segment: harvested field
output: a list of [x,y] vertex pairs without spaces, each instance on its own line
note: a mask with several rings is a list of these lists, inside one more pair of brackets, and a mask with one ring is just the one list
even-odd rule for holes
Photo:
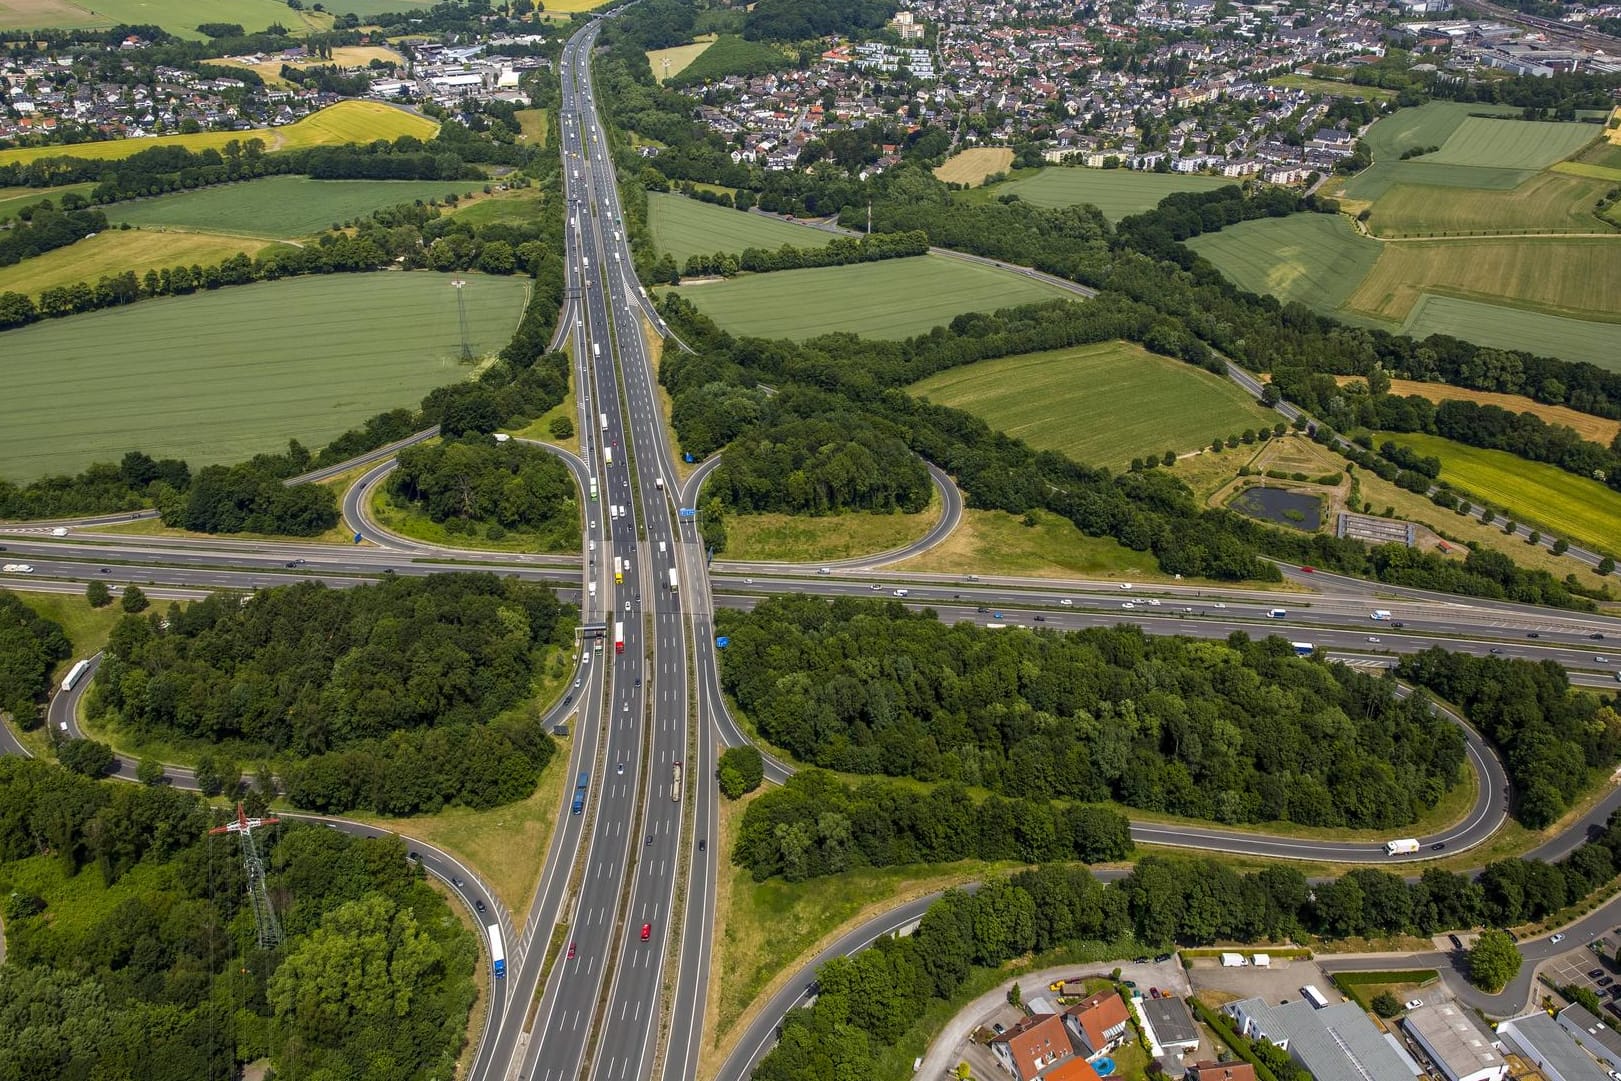
[[981,147],[966,149],[958,152],[934,170],[935,177],[948,183],[960,183],[971,187],[981,185],[987,177],[1007,170],[1013,162],[1013,150],[1006,147]]

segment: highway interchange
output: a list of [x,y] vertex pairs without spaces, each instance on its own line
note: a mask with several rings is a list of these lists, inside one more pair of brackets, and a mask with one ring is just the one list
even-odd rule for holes
[[[1058,581],[923,574],[892,569],[947,536],[961,515],[961,499],[948,477],[931,467],[946,507],[939,527],[903,550],[819,567],[707,562],[694,522],[679,509],[693,506],[713,461],[682,482],[659,405],[651,348],[663,325],[634,276],[612,159],[590,87],[589,56],[601,24],[592,20],[568,42],[561,64],[568,287],[560,334],[574,356],[582,456],[559,451],[584,491],[596,479],[579,556],[534,556],[442,549],[393,536],[369,518],[366,498],[408,440],[365,456],[369,469],[344,494],[343,513],[358,542],[352,546],[126,535],[85,531],[151,512],[77,520],[59,537],[48,522],[0,527],[7,562],[27,562],[32,572],[0,576],[0,587],[81,593],[85,580],[138,585],[158,599],[317,580],[339,588],[399,575],[485,570],[553,584],[564,599],[581,603],[582,638],[575,684],[546,720],[571,725],[569,777],[588,774],[584,813],[572,814],[570,782],[533,900],[523,913],[509,913],[472,867],[433,847],[408,841],[413,854],[486,922],[498,922],[507,951],[507,976],[491,982],[490,1008],[470,1074],[477,1079],[617,1081],[696,1078],[708,987],[717,868],[714,763],[719,747],[746,742],[721,693],[711,606],[748,607],[774,592],[883,597],[957,621],[1062,629],[1130,622],[1151,632],[1223,637],[1236,630],[1308,640],[1330,658],[1377,668],[1428,646],[1561,663],[1578,683],[1615,689],[1621,619],[1392,587],[1289,567],[1285,589],[1213,589],[1207,585]],[[1494,755],[1469,731],[1469,758],[1481,781],[1476,806],[1412,857],[1387,857],[1378,844],[1318,842],[1221,829],[1134,824],[1137,842],[1321,861],[1395,863],[1468,849],[1491,837],[1508,813],[1507,781]],[[783,1012],[806,994],[809,964],[752,1021],[719,1076],[742,1079],[767,1047]],[[927,898],[850,931],[826,953],[847,952],[916,921]],[[1621,802],[1613,790],[1583,820],[1533,854],[1555,859]],[[72,737],[87,678],[51,703],[50,728]],[[340,818],[329,823],[361,836],[387,832]],[[0,751],[27,753],[9,729],[0,728]],[[171,784],[196,787],[186,770],[169,767]],[[768,758],[768,779],[785,780],[790,768]],[[135,763],[120,760],[117,775],[133,780]],[[624,653],[614,653],[617,626],[622,624]],[[335,476],[359,461],[320,471]]]

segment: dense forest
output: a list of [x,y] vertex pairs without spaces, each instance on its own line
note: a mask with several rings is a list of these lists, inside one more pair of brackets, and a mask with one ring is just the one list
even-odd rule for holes
[[107,718],[134,735],[205,740],[297,756],[318,754],[399,731],[481,724],[530,696],[534,667],[548,649],[570,641],[573,618],[548,587],[475,572],[389,580],[339,591],[315,582],[259,591],[245,599],[219,593],[158,617],[125,617],[113,630],[86,709],[92,718]]
[[866,419],[823,416],[753,428],[734,442],[706,486],[708,494],[722,500],[728,508],[744,513],[770,511],[817,515],[847,510],[918,512],[927,506],[932,492],[931,478],[901,436],[891,425]]
[[891,0],[759,0],[750,6],[744,23],[743,36],[749,40],[803,41],[832,35],[843,36],[878,30],[895,14],[898,5]]
[[573,477],[561,460],[541,448],[516,441],[494,443],[487,435],[469,434],[457,439],[405,448],[399,455],[399,467],[389,479],[389,490],[398,499],[416,507],[437,523],[455,524],[460,532],[477,525],[537,534],[536,543],[546,550],[578,544],[579,511]]
[[1587,787],[1594,770],[1609,771],[1621,757],[1621,712],[1592,692],[1573,692],[1566,670],[1553,660],[1538,663],[1487,656],[1479,657],[1432,648],[1402,659],[1399,674],[1463,709],[1474,725],[1498,747],[1514,786],[1516,815],[1528,828],[1541,829],[1558,820]]
[[360,839],[311,825],[284,825],[257,833],[269,891],[287,938],[274,953],[256,949],[243,867],[235,837],[207,835],[218,814],[196,796],[169,788],[90,781],[40,761],[0,758],[0,896],[5,896],[7,963],[0,971],[0,1078],[98,1078],[116,1081],[230,1081],[247,1062],[268,1056],[278,1078],[351,1081],[378,1076],[379,1062],[389,1077],[422,1081],[442,1075],[464,1044],[478,946],[411,863],[399,838]]
[[49,677],[54,666],[71,655],[71,644],[61,626],[53,621],[41,618],[15,594],[8,591],[0,591],[0,713],[8,713],[24,730],[38,726],[41,707],[49,690]]
[[1333,938],[1409,933],[1428,936],[1451,929],[1510,926],[1549,916],[1611,881],[1621,867],[1621,812],[1559,865],[1510,858],[1489,864],[1478,879],[1430,867],[1415,882],[1374,868],[1352,871],[1333,881],[1312,885],[1295,867],[1281,864],[1243,875],[1217,861],[1152,856],[1141,859],[1127,876],[1105,885],[1083,867],[1049,865],[990,881],[974,892],[951,890],[926,911],[916,931],[907,937],[881,939],[866,951],[826,963],[816,974],[818,997],[812,1006],[791,1011],[782,1025],[781,1040],[754,1072],[755,1081],[827,1081],[871,1078],[873,1060],[936,1012],[930,1007],[959,993],[972,973],[1063,946],[1101,962],[1175,944],[1194,946],[1222,942],[1288,942],[1309,934]]
[[871,780],[854,787],[840,784],[833,776],[814,769],[794,772],[785,785],[767,790],[748,804],[730,858],[759,881],[778,876],[788,881],[837,874],[852,868],[947,862],[970,858],[1038,863],[1052,861],[1111,862],[1125,858],[1132,850],[1128,820],[1116,810],[1100,807],[1054,805],[1044,798],[1004,799],[994,795],[976,804],[961,784],[941,783],[920,798],[914,786]]
[[1224,643],[1146,635],[1137,627],[1098,628],[1064,633],[994,633],[970,624],[944,625],[930,611],[910,612],[897,602],[797,597],[770,598],[749,612],[717,611],[717,629],[731,638],[722,656],[722,683],[763,738],[805,762],[847,772],[958,782],[1009,796],[1119,802],[1131,807],[1229,823],[1287,821],[1316,826],[1401,828],[1463,778],[1464,743],[1456,726],[1431,712],[1419,696],[1398,699],[1391,684],[1346,668],[1299,658],[1282,638],[1252,641],[1237,632]]

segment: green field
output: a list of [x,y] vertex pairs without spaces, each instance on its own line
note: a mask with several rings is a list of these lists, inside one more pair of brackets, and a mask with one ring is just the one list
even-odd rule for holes
[[305,147],[369,142],[376,139],[392,140],[405,134],[428,139],[438,130],[437,122],[379,102],[347,99],[283,127],[140,138],[0,150],[0,164],[33,161],[45,157],[72,156],[84,159],[117,160],[154,147],[181,146],[197,152],[206,148],[222,149],[229,141],[245,142],[252,138],[262,139],[270,151]]
[[199,233],[157,232],[142,230],[110,230],[65,247],[59,248],[0,269],[0,292],[13,291],[35,296],[47,289],[82,282],[93,284],[101,278],[132,270],[139,278],[149,269],[160,270],[176,266],[209,265],[220,263],[240,252],[253,256],[274,243],[266,240]]
[[913,394],[976,414],[995,428],[1040,450],[1058,450],[1083,463],[1121,467],[1132,459],[1171,449],[1181,453],[1207,445],[1212,438],[1277,422],[1276,413],[1261,406],[1228,380],[1180,361],[1155,355],[1130,342],[1112,341],[1073,348],[987,360],[944,371],[911,386]]
[[73,192],[88,198],[97,184],[93,181],[47,188],[15,187],[0,187],[0,222],[13,217],[25,209],[48,199],[59,206],[62,195]]
[[1320,79],[1305,75],[1291,74],[1267,80],[1269,85],[1302,90],[1308,93],[1380,102],[1396,98],[1396,91],[1387,89],[1325,79]]
[[1391,187],[1376,201],[1368,225],[1373,234],[1383,237],[1471,233],[1500,234],[1520,231],[1539,232],[1605,232],[1613,228],[1593,214],[1595,205],[1612,184],[1600,178],[1566,174],[1562,164],[1558,171],[1543,172],[1510,190],[1468,190],[1420,184],[1399,184]]
[[1375,266],[1344,306],[1394,323],[1408,320],[1422,294],[1442,295],[1536,311],[1579,320],[1621,321],[1621,310],[1615,299],[1621,295],[1621,236],[1597,237],[1476,238],[1386,243]]
[[1357,236],[1348,221],[1340,215],[1297,214],[1284,218],[1265,218],[1241,223],[1188,240],[1188,246],[1214,264],[1239,287],[1260,294],[1272,294],[1284,301],[1298,301],[1323,312],[1336,312],[1372,270],[1384,247],[1377,241]]
[[947,323],[958,314],[1071,297],[1075,294],[1015,273],[943,256],[929,255],[881,262],[750,275],[683,289],[680,293],[721,326],[734,334],[800,340],[839,331],[886,339],[906,338]]
[[1095,205],[1112,221],[1151,209],[1165,196],[1177,191],[1207,191],[1235,184],[1233,180],[1214,177],[1121,170],[1092,169],[1079,167],[1047,167],[1028,177],[997,185],[990,189],[992,196],[1011,193],[1039,207],[1061,207],[1084,203]]
[[690,255],[720,252],[739,253],[747,248],[778,248],[785,244],[800,248],[822,247],[833,237],[827,232],[761,215],[723,207],[678,195],[653,192],[648,195],[649,226],[656,248],[670,254],[680,267]]
[[[115,460],[128,449],[184,458],[194,465],[238,461],[255,453],[281,449],[292,436],[313,449],[380,410],[415,404],[428,389],[467,377],[469,369],[461,364],[456,293],[445,274],[386,272],[304,277],[163,299],[36,324],[4,333],[7,391],[0,399],[0,476],[16,482],[49,473],[74,473],[94,461]],[[490,353],[508,342],[529,287],[524,279],[468,275],[464,295],[474,351]]]
[[477,192],[483,186],[481,181],[421,181],[317,180],[299,176],[277,176],[116,204],[106,209],[110,223],[125,222],[145,228],[164,227],[203,232],[271,238],[293,238],[317,232],[339,223],[363,217],[383,207]]
[[1574,475],[1547,464],[1531,462],[1502,451],[1479,449],[1436,436],[1390,433],[1386,437],[1425,456],[1436,456],[1442,463],[1441,479],[1481,501],[1491,503],[1522,523],[1533,523],[1554,531],[1583,546],[1604,551],[1616,550],[1621,536],[1621,494],[1598,482]]
[[1597,126],[1583,123],[1530,121],[1467,116],[1440,146],[1440,151],[1415,159],[1425,164],[1442,164],[1497,168],[1542,169],[1574,153],[1601,133]]
[[1360,202],[1374,202],[1398,186],[1428,186],[1449,189],[1473,189],[1485,191],[1511,191],[1537,175],[1535,170],[1479,167],[1475,166],[1430,164],[1422,159],[1379,161],[1346,181],[1343,191],[1345,198]]
[[[192,0],[0,0],[0,29],[93,28],[147,24],[160,25],[179,36],[199,40],[204,37],[194,29],[200,22],[227,21],[241,24],[249,32],[263,30],[274,22],[299,31],[329,29],[333,20],[313,10],[295,11],[279,0],[235,0],[227,7],[200,6]],[[400,10],[427,5],[402,1],[383,8],[376,0],[353,0],[349,3],[334,3],[334,9],[349,12],[355,2],[382,10]]]
[[1426,295],[1417,303],[1402,330],[1419,339],[1431,334],[1444,334],[1486,345],[1587,362],[1612,371],[1621,371],[1621,350],[1616,349],[1621,329],[1614,323],[1577,319],[1445,296]]
[[1493,113],[1509,116],[1519,113],[1514,107],[1440,101],[1432,101],[1416,107],[1404,108],[1379,120],[1369,128],[1364,138],[1375,161],[1396,161],[1405,150],[1413,147],[1442,146],[1469,119],[1471,113]]
[[[672,68],[671,79],[672,84],[689,85],[702,81],[717,80],[732,75],[754,75],[789,69],[794,66],[794,59],[771,45],[746,39],[734,34],[722,34],[710,45],[688,61],[678,75]],[[654,76],[663,77],[663,71],[655,69]]]

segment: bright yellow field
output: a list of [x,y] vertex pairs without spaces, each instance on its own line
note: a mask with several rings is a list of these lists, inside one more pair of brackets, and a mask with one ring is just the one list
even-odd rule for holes
[[93,284],[112,269],[134,271],[139,278],[149,269],[216,264],[242,251],[252,257],[273,242],[201,233],[159,232],[144,230],[112,230],[0,269],[0,293],[14,291],[34,296],[46,289],[85,281]]
[[988,176],[1005,171],[1011,166],[1013,159],[1013,149],[1004,147],[968,148],[954,155],[933,171],[940,180],[949,183],[958,183],[974,186],[981,184]]
[[182,146],[194,151],[210,148],[219,149],[232,140],[263,139],[270,150],[277,150],[370,141],[380,138],[391,140],[406,134],[430,139],[439,129],[436,121],[377,102],[345,100],[284,127],[225,132],[200,132],[195,134],[36,147],[0,151],[0,164],[27,162],[44,157],[68,155],[83,158],[109,160],[123,158],[155,146]]
[[667,78],[677,76],[714,43],[716,35],[710,34],[702,36],[687,44],[658,50],[648,50],[647,55],[654,78],[663,83]]
[[[1397,379],[1391,379],[1390,393],[1401,397],[1418,396],[1437,403],[1448,400],[1466,400],[1481,405],[1494,405],[1517,414],[1529,412],[1551,425],[1563,425],[1571,428],[1585,439],[1608,446],[1621,430],[1621,422],[1591,415],[1563,406],[1547,405],[1520,395],[1473,390],[1439,383]],[[1363,381],[1361,376],[1336,376],[1340,384]]]
[[1387,243],[1372,270],[1347,301],[1347,307],[1398,322],[1406,319],[1423,291],[1491,302],[1506,301],[1561,315],[1604,320],[1618,319],[1616,297],[1621,295],[1621,235],[1614,238],[1560,239],[1474,239]]

